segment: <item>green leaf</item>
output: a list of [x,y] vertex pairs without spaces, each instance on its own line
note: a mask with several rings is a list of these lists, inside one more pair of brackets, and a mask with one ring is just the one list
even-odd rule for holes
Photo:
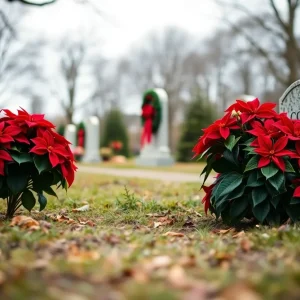
[[300,207],[299,203],[298,205],[294,204],[296,205],[289,205],[285,207],[286,209],[286,211],[288,215],[292,220],[294,222],[296,222],[300,220]]
[[251,154],[255,154],[257,152],[254,151],[254,147],[249,146],[244,148],[243,149],[243,150]]
[[247,182],[247,186],[250,187],[257,187],[263,185],[264,185],[265,180],[266,179],[262,178],[257,179],[257,173],[259,172],[255,171],[252,171],[249,176]]
[[290,202],[291,205],[300,204],[300,198],[297,197],[293,197]]
[[52,172],[47,171],[44,171],[44,172],[38,175],[33,177],[33,190],[39,193],[41,192],[52,185],[53,185],[54,176]]
[[21,174],[19,175],[11,176],[7,177],[7,183],[8,187],[14,195],[21,192],[26,188],[28,181],[28,176],[25,174]]
[[226,139],[224,144],[227,149],[231,151],[240,139],[241,137],[236,138],[234,135],[231,135]]
[[256,156],[253,156],[248,162],[245,168],[244,172],[251,171],[249,170],[257,169],[258,165],[259,158],[256,154]]
[[39,173],[43,173],[41,172],[51,169],[51,165],[49,161],[48,154],[41,156],[35,155],[33,159],[34,161],[34,163]]
[[38,194],[38,201],[40,205],[40,211],[41,211],[45,208],[47,204],[47,200],[45,196],[43,194],[39,193]]
[[269,178],[268,182],[277,190],[278,190],[278,191],[283,189],[285,182],[285,178],[284,173],[280,171],[281,172],[279,172],[275,175],[273,177]]
[[224,173],[232,171],[236,171],[236,165],[235,165],[228,161],[224,158],[223,157],[215,161],[212,165],[213,170],[218,173]]
[[22,205],[29,211],[31,211],[34,206],[35,206],[36,200],[34,196],[30,190],[25,190],[22,195],[21,197]]
[[220,188],[222,189],[220,196],[221,197],[231,192],[241,184],[243,179],[243,175],[240,174],[235,172],[230,172],[232,173],[228,173],[228,175],[224,178],[220,184]]
[[223,154],[223,156],[226,160],[235,165],[238,166],[238,163],[235,156],[236,153],[233,153],[228,150],[229,149],[226,149]]
[[276,209],[278,205],[280,200],[280,196],[275,196],[271,198],[270,201],[274,208]]
[[264,201],[252,208],[252,211],[256,219],[262,224],[268,214],[270,210],[270,206],[269,201]]
[[279,170],[273,163],[270,163],[268,166],[261,168],[261,171],[264,176],[268,179],[275,175],[276,175]]
[[231,203],[230,212],[231,217],[234,218],[240,217],[245,211],[246,210],[248,206],[248,202],[246,198],[247,197],[243,197],[235,200]]
[[[207,164],[205,168],[205,176],[201,187],[202,188],[206,181],[208,177],[212,170],[212,166],[215,160],[216,160],[214,156],[210,156],[207,160]],[[61,180],[62,185],[66,190],[67,188],[67,186],[64,182],[63,184],[64,179]],[[203,174],[204,173],[203,170],[201,174]]]
[[258,205],[266,199],[268,195],[268,193],[265,187],[265,186],[261,187],[258,187],[253,189],[252,192],[252,197],[253,205],[254,207]]
[[242,184],[239,186],[228,195],[228,199],[231,200],[241,197],[244,193],[245,189],[246,188],[244,184]]
[[30,154],[28,153],[23,153],[13,152],[12,151],[11,156],[14,160],[15,161],[19,164],[28,162],[32,162],[33,159],[32,158]]
[[285,160],[285,172],[294,173],[295,173],[295,171],[292,165],[289,160]]
[[250,145],[255,139],[255,137],[253,137],[245,141],[242,145],[249,146],[250,146]]
[[47,194],[52,196],[57,197],[56,193],[55,192],[51,187],[47,187],[43,188],[43,191],[47,193]]

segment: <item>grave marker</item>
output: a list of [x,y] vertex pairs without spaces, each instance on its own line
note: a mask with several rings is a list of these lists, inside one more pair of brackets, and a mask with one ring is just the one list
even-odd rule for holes
[[[148,129],[144,128],[148,126],[147,121],[145,119],[142,137],[142,143],[140,155],[136,161],[137,165],[150,166],[168,166],[174,164],[174,159],[172,158],[168,144],[168,97],[166,91],[162,89],[156,89],[147,91],[144,96],[144,101],[148,95],[152,95],[152,98],[156,98],[159,102],[158,106],[150,104],[155,107],[154,111],[154,115],[159,113],[159,118],[157,119],[158,125],[157,124],[158,129],[156,131],[154,125],[154,132],[150,133],[151,137],[149,141],[149,134]],[[152,122],[155,122],[153,116],[151,121],[148,120],[153,128]],[[151,108],[147,111],[151,116]],[[150,99],[148,105],[152,100]]]
[[300,80],[298,80],[288,87],[286,91],[284,93],[279,100],[279,113],[286,112],[289,118],[294,119],[300,119]]
[[74,150],[76,146],[76,125],[72,124],[67,124],[65,128],[64,135],[65,138],[71,143],[70,146],[71,151],[74,152]]
[[85,140],[84,151],[85,149],[84,155],[82,159],[82,161],[87,162],[100,162],[101,160],[99,151],[100,139],[100,123],[98,117],[94,116],[91,116],[86,120],[85,125]]

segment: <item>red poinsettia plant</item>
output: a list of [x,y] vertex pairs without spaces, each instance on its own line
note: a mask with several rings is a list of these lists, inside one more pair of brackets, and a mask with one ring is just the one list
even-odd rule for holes
[[7,208],[6,217],[10,219],[21,205],[30,211],[35,205],[37,200],[40,206],[40,210],[44,209],[47,203],[47,199],[44,193],[55,196],[57,195],[51,186],[61,186],[66,189],[73,183],[74,177],[74,173],[77,168],[74,163],[74,158],[69,146],[69,142],[65,138],[54,131],[55,126],[50,122],[44,119],[44,115],[38,114],[31,115],[23,109],[18,110],[16,114],[7,109],[3,109],[4,117],[0,118],[0,198],[6,199],[7,203]]
[[[206,194],[202,201],[204,204],[205,212],[209,211],[217,217],[221,217],[224,222],[231,224],[239,222],[244,218],[253,219],[265,224],[279,224],[285,222],[288,218],[297,222],[300,218],[300,120],[290,120],[285,112],[278,114],[274,109],[277,104],[269,103],[260,104],[259,99],[247,102],[238,100],[226,110],[224,116],[206,128],[193,149],[194,155],[206,160],[206,165],[202,172],[204,176],[204,181],[202,186]],[[217,173],[214,182],[208,186],[204,185],[212,169]]]

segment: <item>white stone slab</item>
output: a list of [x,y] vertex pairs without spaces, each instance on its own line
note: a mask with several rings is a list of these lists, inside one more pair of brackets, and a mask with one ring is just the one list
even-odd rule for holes
[[70,146],[71,151],[73,152],[76,146],[76,125],[72,124],[67,124],[64,131],[64,137],[71,143]]
[[168,166],[174,164],[175,161],[170,152],[168,140],[168,97],[166,91],[158,88],[153,90],[158,96],[160,100],[162,115],[160,126],[158,131],[156,135],[152,136],[152,140],[150,144],[146,144],[141,151],[140,156],[136,160],[136,165],[147,166]]
[[279,100],[279,109],[280,113],[285,112],[286,112],[289,118],[294,119],[300,119],[300,80],[298,80],[288,87],[288,88],[284,93]]
[[100,144],[100,123],[98,117],[94,116],[91,116],[86,120],[85,125],[86,134],[85,138],[84,155],[82,159],[83,162],[99,162],[101,161],[100,152],[99,154]]

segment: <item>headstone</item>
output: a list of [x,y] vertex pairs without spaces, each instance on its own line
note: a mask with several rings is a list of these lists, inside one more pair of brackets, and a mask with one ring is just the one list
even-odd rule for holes
[[286,112],[289,118],[294,119],[300,119],[300,80],[298,80],[288,87],[286,91],[284,93],[279,100],[279,109],[280,113],[285,112]]
[[174,160],[170,153],[168,142],[168,97],[166,91],[162,89],[156,89],[152,90],[158,97],[160,102],[161,110],[161,119],[159,128],[156,134],[153,134],[150,143],[146,143],[142,148],[139,156],[136,161],[136,165],[147,166],[168,166],[174,164]]
[[100,125],[98,117],[94,116],[91,116],[86,120],[85,125],[85,130],[86,136],[85,135],[84,155],[81,161],[88,162],[100,162],[101,160],[99,151],[100,147]]
[[67,124],[65,128],[64,135],[65,138],[71,143],[70,146],[71,151],[74,152],[74,150],[76,146],[76,125],[72,124]]

